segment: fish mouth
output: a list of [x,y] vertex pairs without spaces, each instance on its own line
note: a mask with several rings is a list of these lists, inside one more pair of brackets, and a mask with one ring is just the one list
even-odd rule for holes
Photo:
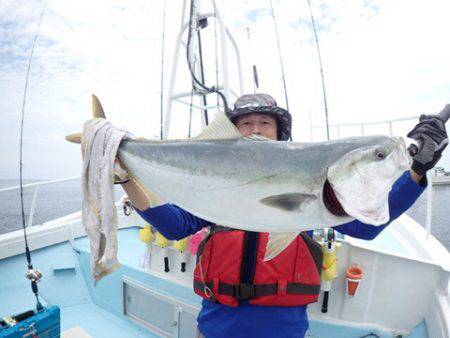
[[322,198],[323,196],[323,201],[324,205],[328,211],[332,214],[336,216],[342,217],[349,216],[346,212],[337,198],[333,189],[330,184],[328,180],[326,180],[323,189]]

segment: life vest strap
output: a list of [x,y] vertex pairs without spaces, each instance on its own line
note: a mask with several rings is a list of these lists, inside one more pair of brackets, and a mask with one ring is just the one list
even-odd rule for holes
[[[220,282],[218,290],[220,295],[228,295],[240,300],[251,299],[271,295],[276,295],[278,292],[278,284],[259,284],[255,285],[243,284],[234,285]],[[315,295],[319,293],[320,289],[320,285],[316,285],[297,283],[291,283],[287,282],[286,294],[298,294]],[[194,281],[194,288],[200,291],[204,292],[204,287],[206,286],[213,291],[213,282],[207,282],[203,283],[199,281]]]

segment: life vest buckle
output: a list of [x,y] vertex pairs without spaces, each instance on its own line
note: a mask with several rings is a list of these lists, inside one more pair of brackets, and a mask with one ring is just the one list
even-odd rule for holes
[[234,288],[234,297],[238,299],[253,299],[255,296],[255,286],[253,285],[246,284],[240,283],[242,284],[235,285]]

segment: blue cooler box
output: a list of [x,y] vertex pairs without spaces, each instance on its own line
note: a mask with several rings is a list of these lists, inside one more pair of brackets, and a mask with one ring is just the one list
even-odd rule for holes
[[51,307],[45,307],[41,312],[30,311],[13,316],[12,317],[17,323],[11,327],[5,321],[0,318],[0,338],[55,338],[60,337],[61,330],[60,323],[60,309],[56,305]]

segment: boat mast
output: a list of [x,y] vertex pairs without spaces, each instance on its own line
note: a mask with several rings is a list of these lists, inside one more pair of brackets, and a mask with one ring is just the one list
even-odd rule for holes
[[[183,100],[191,96],[191,89],[181,92],[175,93],[175,84],[181,72],[178,72],[178,64],[180,60],[180,50],[186,49],[186,55],[189,59],[189,72],[195,76],[194,71],[195,60],[194,55],[195,48],[188,49],[193,46],[198,37],[198,34],[191,34],[190,39],[187,43],[183,43],[183,37],[187,29],[193,33],[197,30],[202,29],[199,23],[203,20],[214,19],[219,26],[218,29],[221,49],[220,49],[222,64],[222,74],[223,82],[218,84],[218,79],[213,87],[208,87],[198,79],[194,78],[194,93],[201,96],[211,93],[216,93],[227,101],[230,101],[232,95],[236,98],[242,94],[243,90],[243,83],[241,61],[240,54],[234,39],[226,27],[214,0],[211,1],[214,8],[214,12],[208,13],[198,13],[199,7],[199,1],[191,0],[191,7],[196,10],[193,14],[193,21],[191,17],[187,21],[185,15],[187,4],[187,0],[183,1],[182,15],[180,28],[175,45],[174,57],[171,72],[169,88],[166,107],[163,137],[167,138],[169,134],[172,117],[173,103],[177,102],[190,107],[190,102]],[[236,54],[239,90],[235,91],[231,88],[229,80],[228,57],[227,53],[230,45],[232,51]],[[208,105],[204,100],[202,105],[192,104],[194,109],[203,111],[218,108],[227,109],[226,105]],[[206,125],[206,120],[202,118],[203,125]],[[187,74],[183,72],[184,78]]]

